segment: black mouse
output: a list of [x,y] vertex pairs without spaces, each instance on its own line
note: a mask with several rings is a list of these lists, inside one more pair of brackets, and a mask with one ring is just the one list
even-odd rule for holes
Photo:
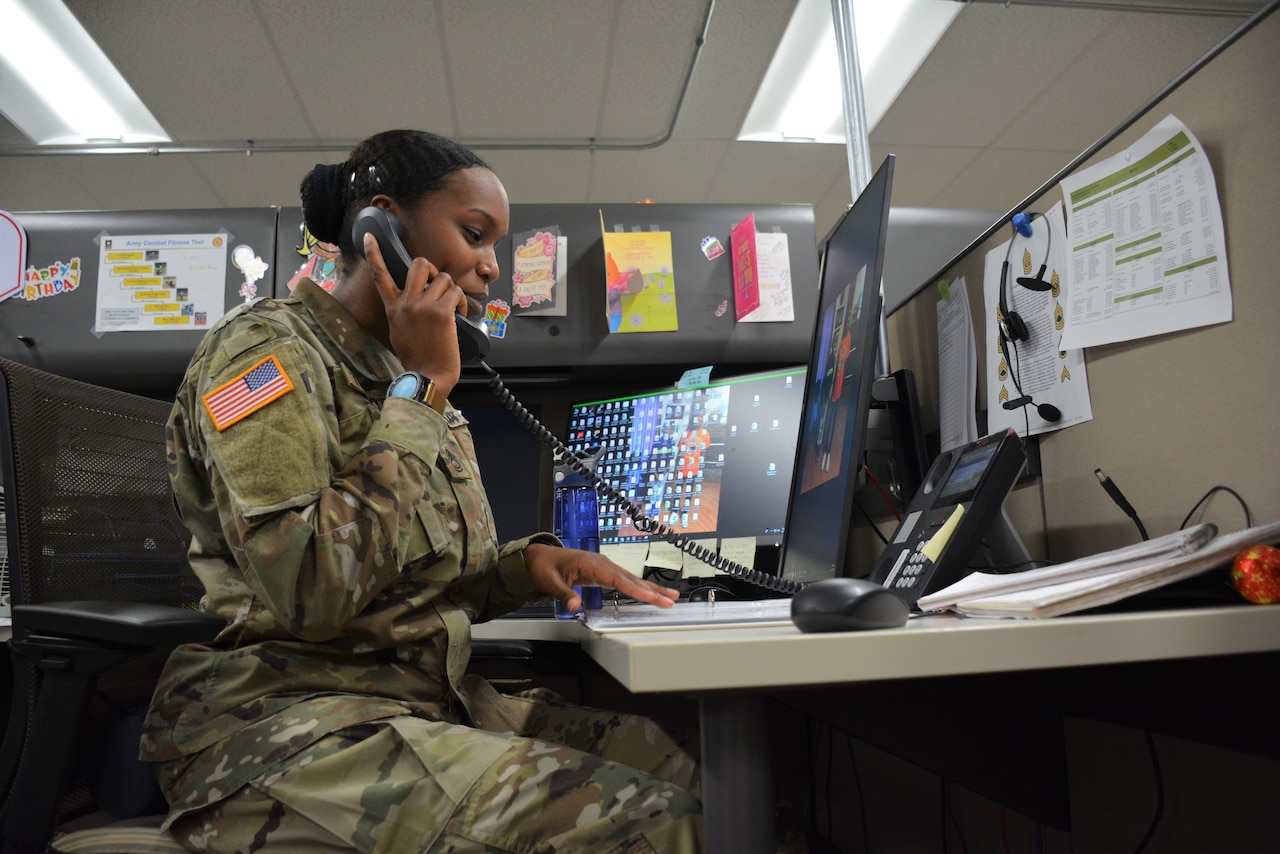
[[905,601],[879,584],[862,578],[838,577],[810,583],[794,595],[791,606],[792,621],[802,632],[831,632],[889,628],[903,625],[908,619],[909,607]]

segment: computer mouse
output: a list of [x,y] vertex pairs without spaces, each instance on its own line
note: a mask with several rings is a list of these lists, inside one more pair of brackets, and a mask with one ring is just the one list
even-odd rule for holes
[[861,578],[839,577],[809,583],[793,596],[791,607],[792,622],[803,632],[834,632],[901,627],[908,619],[909,607],[904,600],[876,582]]

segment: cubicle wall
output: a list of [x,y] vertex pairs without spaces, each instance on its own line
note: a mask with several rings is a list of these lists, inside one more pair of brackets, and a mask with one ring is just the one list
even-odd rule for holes
[[[1280,261],[1280,161],[1275,154],[1280,125],[1276,99],[1280,86],[1280,14],[1271,14],[1188,78],[1080,168],[1121,153],[1170,113],[1182,121],[1201,142],[1213,169],[1223,214],[1234,314],[1231,322],[1087,349],[1085,358],[1094,420],[1040,437],[1042,479],[1037,486],[1017,490],[1011,502],[1016,522],[1036,557],[1063,560],[1136,541],[1136,527],[1101,490],[1093,470],[1101,467],[1124,492],[1153,536],[1176,529],[1200,498],[1217,485],[1229,486],[1248,502],[1255,524],[1280,519],[1280,454],[1275,433],[1280,416],[1280,306],[1275,281]],[[914,369],[920,384],[926,425],[938,429],[937,289],[929,286],[888,319],[892,367]],[[942,278],[966,277],[981,362],[985,330],[981,283],[985,253],[1009,238],[1008,224],[956,262]],[[1230,531],[1245,526],[1241,509],[1230,495],[1219,491],[1194,518]],[[1034,210],[1045,210],[1062,197],[1056,186],[1034,203]],[[980,376],[978,399],[986,401],[986,390]]]
[[[268,262],[274,254],[277,213],[275,208],[143,211],[43,212],[15,214],[28,236],[27,269],[41,276],[40,284],[0,304],[0,355],[52,373],[136,393],[160,397],[171,396],[208,325],[223,311],[245,299],[239,293],[247,277],[231,258],[236,247]],[[173,314],[178,323],[155,326],[149,331],[135,331],[142,323],[119,317],[119,308],[99,303],[99,277],[115,274],[99,268],[113,238],[119,244],[109,250],[139,258],[119,261],[120,268],[131,266],[129,288],[137,294],[166,291],[174,300],[137,299],[136,303],[188,305],[198,307],[200,316],[179,307]],[[221,292],[215,281],[210,292],[178,295],[192,278],[208,286],[207,270],[187,268],[184,249],[176,243],[153,249],[125,246],[122,238],[161,237],[179,240],[209,236],[212,256],[221,253]],[[185,267],[175,286],[157,266],[169,258]],[[123,319],[115,329],[99,320]],[[163,245],[155,241],[146,241],[150,247]]]
[[[513,205],[511,233],[555,225],[568,240],[567,298],[563,315],[512,317],[505,337],[494,341],[490,363],[519,381],[521,369],[554,370],[565,381],[579,367],[667,367],[651,375],[615,370],[618,380],[633,389],[671,382],[681,367],[704,364],[753,366],[792,364],[806,359],[817,297],[817,245],[812,208],[807,205]],[[161,398],[172,394],[205,330],[226,310],[251,297],[287,293],[287,283],[304,261],[300,208],[16,213],[28,236],[27,268],[46,272],[44,286],[0,303],[0,355],[58,374]],[[678,330],[610,335],[606,318],[605,264],[600,217],[608,230],[671,232]],[[708,258],[700,246],[704,238],[714,237],[728,250],[730,229],[749,214],[755,214],[757,231],[787,233],[795,322],[737,324],[732,307],[733,289],[729,255]],[[150,252],[135,245],[137,261],[119,260],[123,272],[99,270],[107,240],[129,236],[181,238],[207,235],[225,255],[215,261],[222,269],[221,291],[209,294],[207,275],[193,266],[177,277],[162,269],[174,246]],[[103,275],[127,276],[142,308],[104,305]],[[492,285],[492,296],[511,302],[511,237],[498,250],[503,275]],[[164,324],[147,325],[148,310],[163,311],[176,309]],[[113,326],[102,321],[132,311],[141,316]],[[202,277],[206,293],[186,293],[188,281]],[[164,300],[166,286],[175,299]]]
[[[512,238],[526,231],[555,227],[567,243],[567,296],[563,314],[511,316],[502,339],[494,339],[488,363],[517,379],[520,369],[555,370],[565,375],[588,368],[715,365],[779,365],[806,362],[817,302],[817,242],[811,205],[579,204],[512,204],[509,234],[497,247],[501,275],[490,287],[491,297],[512,304]],[[670,232],[678,331],[610,334],[606,313],[606,266],[601,224],[608,232]],[[795,321],[738,324],[733,309],[733,284],[729,251],[731,229],[753,213],[758,232],[781,232],[787,235]],[[283,293],[290,275],[302,262],[295,248],[301,244],[301,208],[284,208],[279,221],[277,294]],[[617,372],[617,380],[626,387],[640,388],[672,382],[671,370],[661,370],[648,379],[633,372]],[[701,244],[713,237],[726,253],[709,259]]]

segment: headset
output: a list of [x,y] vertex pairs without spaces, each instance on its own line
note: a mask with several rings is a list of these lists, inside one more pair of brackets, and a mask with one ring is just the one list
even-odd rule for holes
[[1001,347],[1008,365],[1009,375],[1018,396],[1002,403],[1003,409],[1011,410],[1033,406],[1045,422],[1055,423],[1061,420],[1061,412],[1056,406],[1046,403],[1036,404],[1031,396],[1023,391],[1017,373],[1017,342],[1029,340],[1031,332],[1024,319],[1013,309],[1009,296],[1009,267],[1012,248],[1019,235],[1028,238],[1033,235],[1032,222],[1037,217],[1045,222],[1048,236],[1043,260],[1035,276],[1022,276],[1015,278],[1018,284],[1032,291],[1043,292],[1050,291],[1054,285],[1045,278],[1052,246],[1052,231],[1042,213],[1018,213],[1011,219],[1016,234],[1010,239],[1002,266],[998,298],[999,312],[998,325]]

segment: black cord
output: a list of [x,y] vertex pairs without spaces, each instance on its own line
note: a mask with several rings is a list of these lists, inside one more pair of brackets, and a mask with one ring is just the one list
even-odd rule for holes
[[863,845],[863,852],[870,854],[871,850],[869,829],[868,825],[865,800],[865,794],[860,777],[853,744],[853,738],[845,733],[844,738],[846,744],[852,777],[857,789],[857,801],[861,826],[861,833]]
[[1197,510],[1216,492],[1223,491],[1233,496],[1240,504],[1244,514],[1246,528],[1253,527],[1250,510],[1246,502],[1235,490],[1223,485],[1217,485],[1208,490],[1192,508],[1179,526],[1179,530],[1183,530]]
[[889,542],[888,538],[882,533],[864,506],[854,497],[854,504],[866,520],[872,530],[881,541],[887,546]]
[[1148,540],[1149,536],[1136,511],[1112,480],[1099,468],[1095,468],[1094,473],[1103,488],[1121,510],[1133,520],[1143,540]]
[[651,567],[645,567],[642,572],[642,578],[645,580],[652,580],[657,579],[657,582],[666,585],[673,585],[679,582],[679,575],[677,570],[667,568]]
[[755,585],[772,591],[793,595],[803,588],[804,584],[763,573],[737,563],[700,545],[694,541],[646,515],[625,496],[605,481],[592,469],[586,465],[516,399],[503,383],[499,374],[484,361],[479,359],[478,363],[490,376],[488,385],[495,396],[527,430],[552,451],[556,458],[564,462],[585,479],[590,486],[621,506],[639,532],[657,537],[675,546],[685,553],[717,570],[739,577]]
[[826,838],[830,843],[834,834],[833,801],[834,797],[832,787],[834,759],[834,733],[832,727],[824,724],[824,728],[827,738],[827,759],[825,792],[826,790],[826,809],[827,827]]
[[1161,770],[1157,751],[1151,731],[1149,727],[1144,726],[1144,733],[1151,761],[1155,782],[1157,801],[1155,812],[1144,836],[1135,850],[1135,854],[1139,854],[1147,848],[1161,820],[1164,809],[1165,797]]
[[[1024,396],[1018,376],[1014,366],[1015,362],[1019,362],[1019,356],[1017,342],[1004,338],[1006,348],[1012,347],[1013,354],[1011,358],[1007,349],[1005,354],[1011,380],[1020,398]],[[1029,412],[1030,401],[1021,407],[1024,417],[1024,437],[1030,438]]]

